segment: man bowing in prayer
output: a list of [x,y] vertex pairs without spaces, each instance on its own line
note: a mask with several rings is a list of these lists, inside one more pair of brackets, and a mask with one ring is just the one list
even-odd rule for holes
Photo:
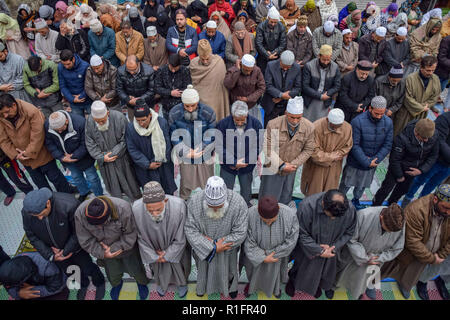
[[247,236],[248,208],[246,202],[237,192],[227,189],[223,179],[213,175],[208,180],[204,190],[193,195],[187,205],[188,213],[185,228],[186,237],[192,248],[198,272],[196,290],[197,296],[219,292],[226,297],[230,296],[233,299],[237,297],[238,273],[238,249]]
[[294,260],[294,265],[289,272],[289,280],[286,286],[286,292],[290,297],[294,296],[296,290],[312,295],[317,299],[322,295],[323,288],[328,299],[332,299],[334,294],[333,287],[336,277],[338,259],[344,246],[353,236],[356,224],[356,210],[349,202],[346,195],[335,189],[326,192],[315,194],[304,199],[299,205],[297,212],[300,227],[298,243],[291,256]]
[[161,185],[155,181],[150,181],[144,186],[143,197],[133,204],[133,212],[135,219],[138,232],[138,243],[142,261],[148,278],[156,280],[158,293],[161,297],[166,294],[169,284],[174,284],[178,286],[178,292],[179,298],[183,298],[187,292],[187,279],[189,275],[191,267],[191,259],[190,248],[186,249],[186,239],[184,231],[184,227],[186,218],[186,203],[180,198],[169,195],[166,195]]
[[198,40],[198,56],[192,60],[189,66],[193,86],[198,91],[201,102],[211,107],[216,112],[216,121],[219,121],[230,115],[229,100],[229,94],[227,89],[224,84],[224,80],[226,73],[226,67],[223,59],[218,55],[212,53],[212,49],[209,41],[205,39]]
[[354,299],[361,299],[364,292],[371,299],[376,300],[376,292],[374,287],[370,288],[368,284],[369,277],[374,273],[370,270],[372,265],[380,268],[385,262],[393,260],[403,250],[405,237],[404,230],[404,216],[403,211],[395,202],[388,207],[371,207],[359,211],[357,215],[357,222],[355,232],[352,238],[343,249],[341,259],[342,267],[338,268],[343,271],[337,277],[338,286],[344,286],[351,294]]
[[285,115],[275,118],[268,123],[264,139],[264,152],[266,156],[259,193],[260,198],[266,195],[272,195],[281,203],[287,205],[291,202],[297,168],[305,163],[310,157],[314,151],[315,146],[314,135],[314,127],[312,123],[303,117],[303,97],[297,97],[294,99],[290,99],[287,105]]
[[281,298],[281,282],[287,283],[288,277],[288,268],[289,256],[297,242],[299,231],[298,219],[295,210],[277,202],[276,198],[272,196],[264,196],[258,201],[258,205],[249,209],[248,218],[248,227],[247,236],[243,247],[244,253],[241,257],[240,264],[244,264],[249,282],[244,289],[244,293],[247,297],[258,290],[262,290],[269,298],[273,295],[277,298]]
[[86,123],[85,136],[86,147],[90,155],[97,161],[103,181],[109,194],[120,199],[124,193],[131,201],[141,198],[140,188],[136,179],[135,171],[132,167],[125,140],[125,134],[128,123],[127,119],[121,112],[114,110],[108,110],[104,102],[97,100],[91,106],[91,113],[87,119]]
[[342,169],[343,158],[347,156],[353,146],[352,127],[348,122],[344,121],[345,115],[341,109],[335,108],[330,111],[327,117],[324,117],[314,122],[315,149],[312,155],[305,164],[302,171],[301,186],[302,193],[307,196],[332,189],[336,189],[338,187]]

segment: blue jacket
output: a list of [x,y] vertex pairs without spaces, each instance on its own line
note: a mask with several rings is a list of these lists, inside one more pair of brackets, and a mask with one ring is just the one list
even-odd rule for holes
[[[264,140],[262,131],[262,137],[259,136],[262,125],[258,119],[249,115],[247,119],[247,123],[244,131],[246,135],[242,135],[245,140],[240,139],[235,135],[236,127],[231,115],[218,122],[217,128],[221,133],[221,137],[216,136],[215,142],[221,164],[221,168],[233,174],[244,174],[253,171],[258,157],[261,151],[261,144]],[[242,146],[244,143],[245,157],[244,162],[249,164],[248,166],[237,170],[230,168],[235,166],[238,160],[242,158],[241,154],[238,151],[238,146]],[[231,134],[235,136],[231,143],[227,142],[227,136]],[[257,140],[250,139],[250,137],[255,137]],[[255,152],[254,154],[250,154],[250,152]],[[232,132],[228,130],[233,130]]]
[[62,64],[58,64],[58,74],[60,90],[63,96],[72,104],[74,104],[74,95],[80,94],[80,99],[85,98],[87,99],[81,104],[87,104],[92,101],[87,95],[84,88],[84,83],[87,70],[90,64],[83,60],[79,56],[75,54],[75,63],[72,69],[68,70]]
[[121,64],[115,54],[115,49],[116,45],[115,40],[115,32],[111,29],[107,27],[103,27],[103,31],[102,35],[98,36],[93,32],[91,31],[88,32],[88,36],[90,47],[90,55],[92,56],[96,54],[101,57],[102,55],[105,60],[109,60],[114,66],[118,67]]
[[72,154],[72,159],[80,159],[76,162],[70,163],[70,165],[76,165],[83,171],[94,165],[94,160],[87,151],[85,143],[85,118],[75,114],[70,114],[65,111],[60,111],[65,114],[69,121],[67,131],[66,129],[64,137],[57,132],[49,128],[49,122],[47,119],[44,124],[45,130],[45,145],[55,159],[61,160],[64,157],[65,153]]
[[368,170],[370,169],[369,165],[373,159],[377,158],[376,163],[380,163],[390,153],[393,142],[393,124],[391,119],[385,115],[384,115],[380,121],[376,123],[371,119],[370,112],[367,111],[355,117],[351,122],[353,133],[353,146],[347,160],[348,165],[361,170]]
[[[186,24],[185,39],[185,43],[186,47],[185,52],[190,56],[196,54],[197,50],[198,42],[198,37],[195,29]],[[166,39],[166,47],[169,53],[174,54],[179,52],[178,44],[179,36],[178,31],[176,25],[169,28]]]
[[152,147],[151,140],[151,136],[140,136],[135,129],[133,122],[129,123],[127,127],[125,136],[127,148],[131,158],[135,164],[136,175],[142,188],[148,181],[158,181],[162,186],[166,194],[173,194],[177,188],[174,179],[174,166],[171,157],[171,145],[169,133],[169,127],[166,119],[158,116],[158,122],[160,127],[163,132],[166,144],[166,158],[167,162],[163,163],[160,167],[155,170],[151,170],[149,167],[151,163],[155,161],[155,156]]
[[207,35],[206,30],[204,30],[198,35],[199,40],[202,39],[207,39],[211,45],[213,54],[216,54],[224,58],[225,54],[226,40],[224,36],[220,31],[216,31],[216,35],[215,36],[211,38]]

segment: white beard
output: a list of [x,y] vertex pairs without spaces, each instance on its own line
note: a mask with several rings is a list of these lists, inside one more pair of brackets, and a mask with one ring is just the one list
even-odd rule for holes
[[165,206],[163,210],[159,215],[155,216],[149,213],[150,216],[153,221],[157,223],[160,223],[163,219],[165,215],[166,208]]
[[203,201],[203,208],[205,211],[206,215],[210,218],[215,220],[220,219],[223,217],[228,209],[229,205],[228,201],[225,201],[224,205],[222,208],[216,209],[216,211],[212,208],[209,207],[206,201]]
[[107,131],[109,128],[109,117],[104,125],[100,125],[96,122],[95,121],[98,130],[102,132]]

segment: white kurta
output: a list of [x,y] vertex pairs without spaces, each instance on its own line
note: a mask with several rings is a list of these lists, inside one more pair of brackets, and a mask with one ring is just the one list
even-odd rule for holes
[[[188,214],[185,226],[186,237],[192,248],[194,257],[198,271],[196,293],[200,296],[204,294],[221,293],[226,297],[231,292],[237,291],[238,279],[238,251],[240,246],[246,238],[248,218],[248,208],[244,199],[236,192],[228,190],[227,199],[229,206],[223,217],[219,219],[213,219],[207,216],[203,208],[204,192],[199,192],[192,196],[188,203]],[[207,237],[214,240],[225,238],[225,242],[233,242],[232,249],[219,253],[216,252],[210,263],[206,260],[214,248],[213,241],[207,239]]]
[[[249,294],[261,289],[269,298],[273,295],[279,295],[281,292],[281,282],[286,283],[288,279],[288,264],[289,256],[297,243],[299,231],[299,225],[296,210],[279,203],[280,209],[277,218],[270,226],[263,222],[258,212],[258,207],[254,206],[249,209],[248,226],[247,237],[243,245],[244,253],[241,258],[241,262],[245,267],[246,273],[249,280]],[[270,263],[263,263],[264,259],[274,251],[274,258],[279,258],[278,262]]]
[[[174,196],[166,195],[168,201],[165,206],[165,212],[163,220],[159,223],[152,220],[141,198],[133,203],[133,211],[138,231],[138,243],[142,261],[146,270],[150,267],[153,273],[156,282],[165,292],[170,284],[180,286],[185,286],[191,269],[191,257],[190,250],[186,248],[186,238],[184,232],[184,228],[186,217],[186,206],[183,200]],[[165,251],[164,259],[168,261],[164,263],[156,262],[159,256],[155,251]]]
[[358,211],[357,216],[357,224],[354,235],[344,248],[342,252],[342,258],[343,264],[339,268],[343,272],[338,275],[337,280],[338,285],[347,288],[354,299],[358,299],[365,291],[367,287],[367,281],[373,272],[369,272],[367,263],[372,255],[380,257],[376,260],[380,262],[379,268],[386,262],[392,260],[403,251],[405,236],[405,228],[397,232],[384,232],[383,234],[379,216],[382,209],[387,208],[382,206],[380,207],[371,207]]

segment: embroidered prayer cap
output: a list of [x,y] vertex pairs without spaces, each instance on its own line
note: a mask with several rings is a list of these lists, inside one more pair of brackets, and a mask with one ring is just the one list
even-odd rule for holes
[[156,181],[151,181],[144,185],[143,196],[143,203],[154,203],[161,202],[165,200],[165,193],[160,183]]
[[48,26],[45,20],[38,18],[40,19],[36,19],[34,23],[35,23],[35,27],[37,31],[38,30],[43,29],[48,27]]
[[94,67],[100,66],[103,62],[101,57],[95,54],[95,55],[92,56],[90,60],[90,65]]
[[319,51],[319,54],[322,55],[327,56],[331,56],[332,54],[332,47],[330,45],[326,44],[325,44],[323,45],[322,45]]
[[148,37],[152,37],[157,35],[157,30],[155,26],[148,26],[146,30],[146,33]]
[[217,25],[215,21],[211,20],[209,20],[206,25],[206,28],[210,28],[215,29],[217,28]]
[[328,121],[333,124],[335,125],[339,125],[343,123],[345,118],[344,112],[340,109],[339,108],[335,108],[331,110],[330,111],[328,115]]
[[182,91],[181,99],[183,103],[183,104],[187,104],[189,105],[194,104],[199,102],[199,95],[197,90],[193,88],[192,84],[188,85],[186,89]]
[[293,52],[289,50],[286,50],[281,54],[280,59],[282,64],[286,66],[292,66],[295,61],[295,56]]
[[85,211],[85,215],[88,223],[92,225],[101,225],[105,223],[108,218],[111,214],[111,209],[106,201],[103,200],[97,197],[92,200],[89,203],[86,207]]
[[297,26],[302,26],[306,27],[308,23],[308,17],[305,15],[301,15],[297,20]]
[[374,96],[376,97],[372,98],[370,106],[373,108],[378,109],[383,109],[387,107],[387,103],[386,99],[382,96]]
[[30,214],[39,214],[45,209],[47,205],[47,201],[52,198],[52,192],[49,188],[45,187],[40,189],[29,192],[25,197],[23,201],[23,212]]
[[450,184],[440,184],[436,190],[435,195],[439,200],[447,202],[450,202]]
[[407,29],[404,27],[399,27],[397,30],[396,34],[400,36],[407,36]]
[[353,32],[349,29],[344,29],[342,32],[342,36],[346,35],[347,34],[351,33]]
[[430,119],[425,118],[427,119],[422,119],[417,122],[415,126],[415,130],[418,135],[422,138],[426,139],[430,138],[434,135],[435,131],[435,122]]
[[107,116],[107,110],[108,112],[106,105],[103,101],[97,100],[93,102],[91,106],[91,114],[94,119],[101,119]]
[[381,26],[377,28],[375,32],[377,36],[384,37],[386,36],[387,29],[384,27]]
[[271,219],[278,215],[279,211],[279,205],[277,199],[274,197],[269,195],[267,196],[263,196],[258,202],[258,212],[261,217],[265,219]]
[[207,181],[206,186],[204,191],[207,204],[210,206],[216,207],[221,205],[226,202],[227,196],[227,189],[226,185],[224,181],[221,177],[215,176],[211,176]]
[[286,110],[289,113],[295,115],[303,114],[303,109],[304,105],[303,98],[300,96],[296,96],[295,98],[291,99],[289,99]]
[[275,19],[279,21],[280,19],[280,15],[278,11],[275,7],[276,6],[273,6],[269,9],[268,14],[268,18],[271,19]]
[[248,54],[243,55],[243,56],[241,61],[243,65],[250,68],[254,66],[256,62],[255,58],[252,55]]
[[357,68],[364,71],[368,71],[372,70],[373,66],[372,63],[367,60],[360,60],[359,62],[358,60]]
[[394,78],[402,78],[403,76],[403,67],[399,64],[397,64],[392,66],[389,72],[389,77]]
[[323,26],[323,30],[328,33],[334,32],[333,31],[335,28],[335,26],[333,22],[331,21],[326,21]]
[[52,130],[54,130],[62,128],[64,126],[67,119],[65,114],[64,113],[60,111],[55,111],[57,112],[54,112],[50,115],[48,120],[49,122],[49,128]]

